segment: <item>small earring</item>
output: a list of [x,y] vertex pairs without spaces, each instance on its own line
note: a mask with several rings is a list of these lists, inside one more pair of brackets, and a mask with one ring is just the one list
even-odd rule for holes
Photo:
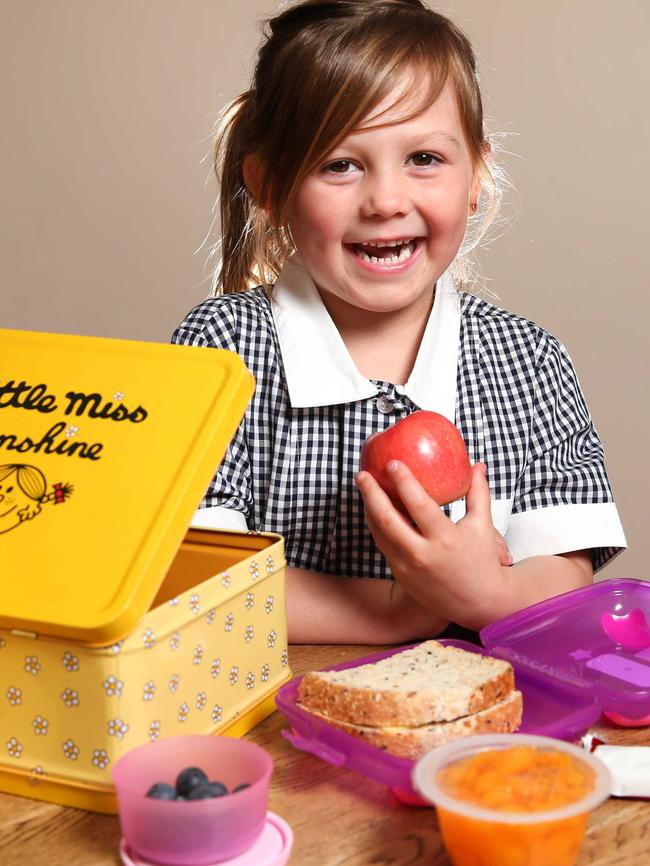
[[477,202],[472,202],[470,205],[470,210],[471,208],[472,212],[476,212],[478,207],[478,206]]

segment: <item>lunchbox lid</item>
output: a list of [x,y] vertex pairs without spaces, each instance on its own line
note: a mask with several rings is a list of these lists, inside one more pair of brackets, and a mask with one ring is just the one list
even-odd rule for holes
[[92,645],[110,645],[129,634],[148,609],[254,391],[254,379],[237,353],[217,349],[0,329],[0,627],[56,637]]
[[523,609],[485,627],[480,633],[481,642],[491,652],[516,663],[525,664],[552,676],[587,689],[596,696],[604,713],[619,724],[648,724],[650,709],[650,583],[639,579],[619,578],[600,581],[562,594]]

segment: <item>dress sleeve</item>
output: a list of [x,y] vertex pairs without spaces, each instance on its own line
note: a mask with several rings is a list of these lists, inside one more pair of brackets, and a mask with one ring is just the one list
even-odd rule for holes
[[530,429],[530,443],[528,457],[517,484],[506,540],[515,561],[534,555],[557,554],[590,548],[595,572],[601,568],[627,545],[606,473],[603,448],[593,424],[571,360],[565,347],[545,332],[540,341],[536,365],[535,406]]
[[[193,526],[211,526],[245,528],[252,509],[252,495],[250,479],[250,466],[246,435],[246,417],[233,437],[222,462],[217,469],[192,523]],[[195,307],[172,335],[172,343],[238,351],[235,313],[226,305],[213,300]],[[240,512],[238,516],[225,514],[226,510]],[[208,509],[204,515],[199,514],[203,509]]]

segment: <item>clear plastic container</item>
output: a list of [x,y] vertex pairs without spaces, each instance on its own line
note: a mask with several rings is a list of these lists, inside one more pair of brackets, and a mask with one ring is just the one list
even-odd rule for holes
[[[125,843],[139,856],[153,863],[171,866],[203,866],[231,859],[252,847],[264,829],[267,813],[269,785],[273,767],[272,759],[264,749],[248,741],[219,736],[194,735],[168,738],[141,746],[125,754],[113,767],[113,780],[116,788],[121,828]],[[180,801],[152,799],[145,794],[155,782],[166,782],[173,786],[178,773],[186,767],[200,767],[211,781],[221,781],[231,792],[238,784],[247,783],[249,788],[213,799]]]
[[480,633],[481,641],[491,654],[505,658],[513,664],[524,664],[552,677],[586,689],[597,698],[605,715],[617,724],[632,726],[644,726],[650,723],[650,582],[633,579],[610,579],[571,591],[523,609],[484,628]]
[[[390,787],[401,801],[414,805],[427,805],[412,787],[411,774],[415,762],[408,759],[394,756],[336,728],[323,719],[313,715],[300,707],[298,701],[298,690],[302,677],[296,677],[280,689],[276,697],[276,705],[292,727],[283,731],[283,736],[297,748],[306,751],[335,766],[343,766]],[[515,685],[523,694],[523,717],[520,732],[570,740],[578,740],[600,715],[600,704],[589,690],[552,677],[514,661]],[[342,670],[382,659],[408,648],[401,646],[335,665],[328,670]],[[459,640],[442,640],[441,643],[484,655],[488,654],[484,648]]]
[[[443,841],[454,866],[574,866],[584,839],[589,812],[608,798],[611,788],[611,778],[606,766],[573,744],[540,736],[517,734],[493,734],[466,738],[437,748],[418,761],[413,770],[413,784],[422,797],[435,805]],[[483,760],[496,752],[498,759],[490,766],[472,766],[472,759]],[[446,777],[450,770],[456,774],[455,785]]]

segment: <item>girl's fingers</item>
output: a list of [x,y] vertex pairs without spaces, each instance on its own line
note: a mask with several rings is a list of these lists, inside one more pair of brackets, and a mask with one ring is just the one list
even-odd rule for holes
[[424,537],[432,536],[446,523],[447,519],[439,506],[426,491],[404,463],[395,460],[386,465],[386,472],[395,486],[400,500],[410,516]]
[[482,463],[477,463],[472,466],[472,472],[470,488],[466,496],[466,515],[492,522],[491,510],[490,493],[486,475],[486,464]]
[[503,536],[495,529],[497,548],[499,554],[500,564],[503,566],[510,566],[513,562],[513,558]]
[[355,480],[364,500],[366,520],[377,542],[388,543],[397,547],[401,547],[413,543],[417,535],[407,516],[403,514],[395,507],[390,498],[370,473],[363,471],[357,475]]

